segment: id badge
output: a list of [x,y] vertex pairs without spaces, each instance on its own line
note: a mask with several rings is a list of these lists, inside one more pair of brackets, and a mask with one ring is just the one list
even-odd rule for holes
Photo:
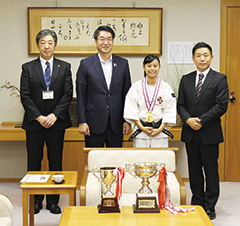
[[52,90],[48,91],[42,91],[42,96],[43,100],[54,99],[54,91],[50,91]]

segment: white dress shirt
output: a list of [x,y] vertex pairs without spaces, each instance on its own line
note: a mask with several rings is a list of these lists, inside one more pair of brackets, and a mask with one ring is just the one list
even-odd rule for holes
[[111,57],[106,61],[104,61],[101,57],[99,53],[98,55],[103,71],[107,85],[107,86],[109,90],[111,82],[112,74],[112,54]]
[[202,84],[203,84],[206,78],[209,71],[210,71],[210,66],[208,69],[203,72],[199,72],[197,69],[196,81],[195,82],[195,88],[197,86],[199,78],[199,74],[203,74],[204,76],[202,80]]
[[[46,64],[47,60],[43,59],[40,55],[40,60],[43,71],[43,74],[45,74],[45,72],[47,65]],[[50,65],[51,71],[51,75],[52,77],[53,65],[53,57],[49,60],[48,61]]]

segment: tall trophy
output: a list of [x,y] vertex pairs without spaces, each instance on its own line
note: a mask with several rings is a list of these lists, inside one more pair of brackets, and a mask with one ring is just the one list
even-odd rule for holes
[[[119,206],[115,195],[114,194],[111,190],[112,183],[113,184],[116,180],[116,175],[115,173],[116,167],[102,167],[98,170],[99,169],[93,169],[92,173],[98,180],[104,184],[106,188],[106,192],[104,192],[101,196],[101,204],[98,205],[98,212],[101,213],[109,213],[120,212]],[[100,174],[100,178],[97,176],[95,172],[99,172]]]
[[156,193],[155,195],[152,190],[149,186],[150,182],[149,183],[149,179],[157,175],[159,166],[157,163],[151,162],[138,162],[140,163],[135,163],[132,165],[128,164],[127,163],[125,167],[127,172],[136,177],[138,177],[142,179],[142,183],[141,181],[142,186],[138,191],[136,194],[136,204],[133,204],[133,207],[134,213],[159,213],[160,209],[157,203]]

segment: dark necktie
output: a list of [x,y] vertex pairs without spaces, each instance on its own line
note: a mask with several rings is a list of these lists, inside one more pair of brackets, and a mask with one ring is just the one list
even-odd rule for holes
[[46,64],[47,66],[45,70],[45,78],[47,89],[48,91],[49,89],[49,88],[51,81],[51,71],[50,64],[47,60]]
[[199,78],[196,88],[196,100],[198,100],[202,86],[202,80],[204,76],[203,74],[199,74]]

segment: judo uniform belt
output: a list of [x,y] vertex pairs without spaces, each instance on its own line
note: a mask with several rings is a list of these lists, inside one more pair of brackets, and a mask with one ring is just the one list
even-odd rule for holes
[[[159,128],[162,122],[162,118],[161,120],[157,122],[153,122],[149,123],[150,122],[145,122],[141,121],[141,122],[144,127],[148,127]],[[138,134],[142,132],[142,130],[138,128],[131,136],[128,140],[128,142],[131,142]],[[173,139],[174,137],[172,133],[166,129],[165,128],[161,131],[165,134]]]

